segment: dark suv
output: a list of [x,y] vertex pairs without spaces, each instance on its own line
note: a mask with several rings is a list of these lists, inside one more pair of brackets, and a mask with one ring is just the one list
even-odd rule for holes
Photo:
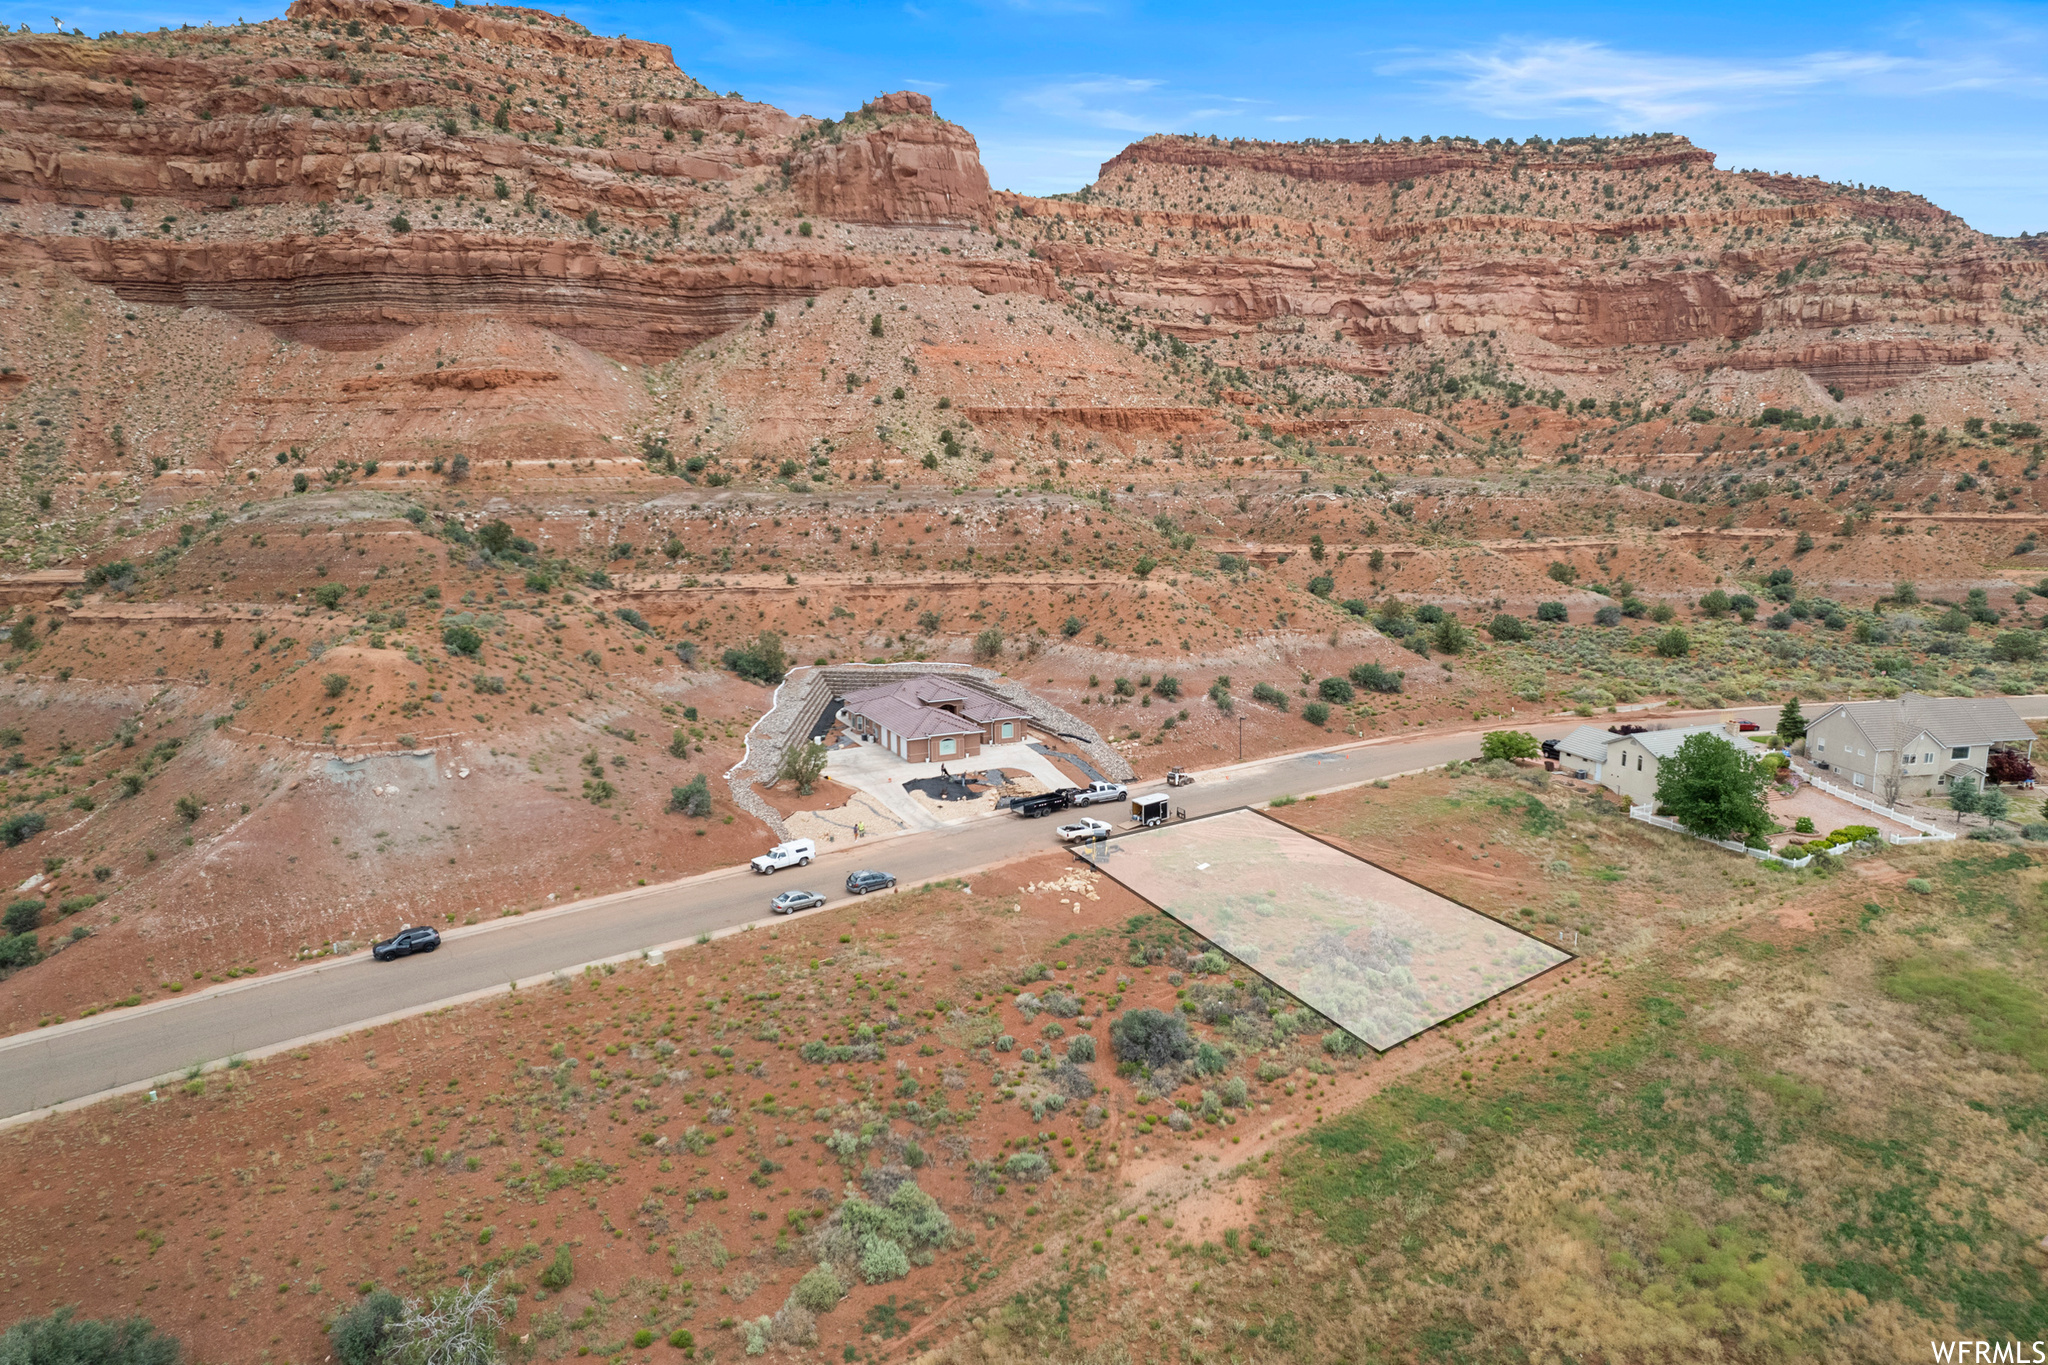
[[374,960],[387,961],[415,953],[435,951],[440,945],[441,940],[437,930],[429,926],[407,927],[387,940],[375,944],[372,949]]
[[851,894],[863,895],[876,890],[895,887],[898,881],[891,873],[869,870],[861,870],[853,873],[846,879],[846,890]]

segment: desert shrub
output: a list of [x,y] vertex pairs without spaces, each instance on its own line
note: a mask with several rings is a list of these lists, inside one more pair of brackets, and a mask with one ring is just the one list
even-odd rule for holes
[[1228,1107],[1243,1108],[1248,1100],[1248,1084],[1242,1076],[1229,1078],[1223,1085],[1221,1093],[1223,1103]]
[[727,649],[721,657],[726,668],[744,678],[763,683],[779,682],[788,669],[788,663],[780,636],[771,631],[762,631],[756,640],[744,646]]
[[1333,676],[1323,678],[1318,685],[1318,694],[1321,700],[1335,704],[1347,704],[1354,700],[1354,691],[1348,679]]
[[39,927],[45,903],[42,899],[22,898],[9,903],[4,913],[4,926],[8,934],[16,935],[28,933]]
[[403,1316],[403,1305],[398,1296],[386,1290],[376,1288],[336,1319],[329,1333],[330,1345],[334,1355],[344,1365],[373,1365],[387,1349],[386,1331]]
[[857,1194],[846,1198],[819,1244],[824,1249],[856,1261],[862,1279],[871,1285],[908,1275],[913,1253],[929,1261],[929,1253],[944,1245],[952,1236],[952,1224],[937,1202],[912,1181],[905,1180],[885,1200],[877,1203]]
[[1274,685],[1264,682],[1255,683],[1252,693],[1254,700],[1271,706],[1283,712],[1288,709],[1288,699],[1284,691]]
[[1329,704],[1319,701],[1314,701],[1304,705],[1301,715],[1305,722],[1315,726],[1322,726],[1327,723],[1330,713]]
[[1125,1012],[1113,1022],[1110,1029],[1110,1043],[1113,1052],[1120,1061],[1133,1062],[1148,1068],[1157,1068],[1185,1060],[1193,1055],[1195,1045],[1183,1016],[1147,1007]]
[[1321,1044],[1325,1052],[1338,1056],[1356,1056],[1364,1054],[1364,1046],[1352,1035],[1343,1029],[1334,1029],[1321,1036]]
[[694,818],[703,818],[711,815],[712,801],[705,775],[699,772],[685,785],[671,788],[670,811]]
[[314,599],[321,606],[331,611],[336,610],[348,591],[344,585],[338,582],[325,582],[316,586],[313,592]]
[[2048,823],[2038,822],[2031,822],[2022,825],[2020,832],[2023,839],[2036,842],[2048,841]]
[[827,1265],[818,1265],[804,1275],[798,1282],[791,1296],[793,1300],[813,1313],[823,1313],[835,1307],[845,1293],[845,1287],[834,1270]]
[[[773,1338],[773,1318],[765,1314],[757,1318],[741,1322],[737,1328],[743,1338],[745,1354],[750,1356],[764,1354]],[[907,1274],[907,1264],[903,1273]]]
[[482,637],[474,627],[461,623],[454,623],[445,627],[442,634],[444,646],[451,654],[469,657],[476,657],[481,649]]
[[1153,691],[1163,699],[1172,700],[1177,699],[1181,692],[1181,684],[1177,677],[1169,674],[1163,674],[1153,686]]
[[1401,692],[1405,673],[1400,670],[1389,670],[1374,661],[1354,665],[1348,672],[1349,681],[1362,690],[1391,694]]
[[1517,642],[1529,640],[1531,633],[1529,627],[1519,618],[1504,612],[1496,615],[1486,627],[1488,633],[1494,640],[1504,642]]
[[46,818],[41,812],[31,810],[15,814],[0,822],[0,841],[8,847],[18,846],[44,829],[47,823]]
[[1068,1044],[1066,1054],[1067,1061],[1078,1064],[1093,1062],[1096,1058],[1096,1043],[1092,1036],[1083,1034],[1075,1037]]
[[1568,620],[1568,611],[1563,603],[1556,601],[1546,601],[1538,604],[1536,611],[1536,619],[1540,622],[1563,622]]
[[1005,1177],[1031,1182],[1040,1181],[1050,1174],[1049,1163],[1043,1155],[1034,1151],[1014,1153],[1004,1162],[1003,1170]]
[[1413,614],[1416,621],[1425,625],[1436,625],[1446,619],[1446,614],[1443,608],[1433,603],[1425,603],[1415,609]]
[[1613,604],[1607,604],[1599,608],[1594,614],[1594,623],[1601,627],[1613,627],[1620,625],[1623,615],[1623,608]]
[[972,648],[973,656],[978,662],[987,662],[1000,657],[1004,647],[1004,636],[999,628],[992,626],[986,628],[975,637]]
[[0,937],[0,972],[30,966],[40,961],[42,956],[36,933],[30,932]]
[[329,699],[339,698],[348,688],[350,680],[347,675],[336,672],[325,675],[322,681],[323,691]]
[[472,679],[472,687],[477,693],[489,695],[503,695],[507,689],[507,682],[502,676],[478,674]]
[[1661,657],[1670,658],[1686,657],[1690,649],[1689,637],[1681,627],[1673,626],[1658,636],[1654,643],[1655,652]]
[[1430,635],[1430,643],[1437,651],[1451,655],[1463,654],[1471,645],[1471,633],[1455,620],[1447,617],[1435,626]]
[[571,1249],[566,1245],[559,1245],[551,1263],[540,1272],[539,1281],[542,1287],[551,1291],[558,1291],[572,1284],[574,1271]]
[[157,1332],[149,1321],[138,1316],[119,1321],[75,1318],[75,1308],[66,1306],[44,1317],[20,1320],[0,1334],[0,1360],[10,1365],[177,1365],[183,1355],[178,1339]]

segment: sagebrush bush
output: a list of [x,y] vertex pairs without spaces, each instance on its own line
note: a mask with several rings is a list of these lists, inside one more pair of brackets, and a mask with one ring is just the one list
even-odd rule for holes
[[1185,1060],[1194,1054],[1195,1046],[1184,1018],[1177,1014],[1170,1015],[1155,1008],[1146,1007],[1126,1012],[1111,1024],[1110,1039],[1112,1050],[1120,1061],[1133,1062],[1154,1069]]
[[540,1272],[539,1283],[545,1288],[555,1292],[568,1287],[573,1279],[574,1269],[571,1251],[567,1245],[560,1245],[549,1265]]
[[823,1313],[835,1307],[843,1296],[845,1289],[834,1270],[827,1265],[817,1265],[800,1279],[791,1296],[794,1301],[814,1313]]
[[1096,1043],[1092,1036],[1083,1034],[1075,1037],[1068,1044],[1066,1055],[1068,1061],[1079,1064],[1093,1062],[1096,1058]]

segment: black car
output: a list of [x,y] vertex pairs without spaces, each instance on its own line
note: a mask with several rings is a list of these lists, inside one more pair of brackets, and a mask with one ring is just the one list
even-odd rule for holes
[[388,961],[415,953],[435,951],[442,941],[437,930],[430,926],[407,927],[391,938],[373,945],[373,959],[380,961]]
[[895,887],[898,881],[891,873],[869,870],[861,870],[853,873],[846,879],[846,888],[849,893],[863,895],[876,890]]

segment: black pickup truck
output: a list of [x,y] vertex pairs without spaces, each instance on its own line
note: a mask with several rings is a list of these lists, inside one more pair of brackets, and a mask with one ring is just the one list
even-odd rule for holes
[[1067,787],[1033,796],[1014,802],[1010,809],[1021,818],[1038,818],[1071,808],[1078,789]]

